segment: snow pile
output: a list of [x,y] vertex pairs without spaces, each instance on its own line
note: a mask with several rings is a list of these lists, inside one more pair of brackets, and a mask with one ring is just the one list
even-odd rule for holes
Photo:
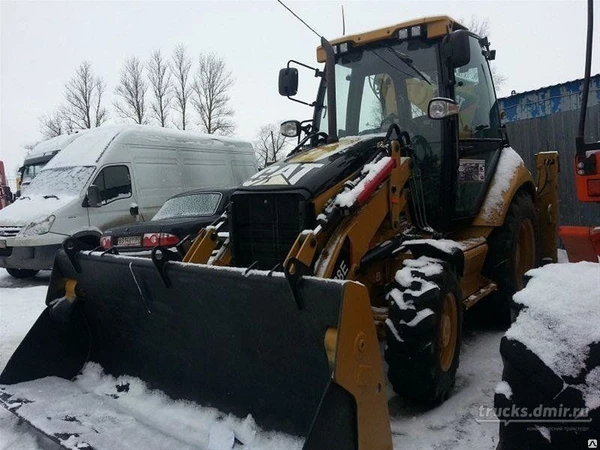
[[256,424],[251,415],[243,419],[224,414],[214,408],[203,407],[191,402],[172,400],[160,391],[148,389],[143,381],[137,378],[128,376],[113,377],[104,373],[99,364],[89,363],[84,367],[81,375],[76,378],[75,383],[86,391],[105,397],[110,397],[123,411],[166,434],[179,437],[186,436],[186,441],[209,450],[222,450],[234,448],[238,449],[251,448],[252,450],[289,449],[301,448],[303,443],[301,439],[280,433],[263,431]]
[[383,169],[392,159],[391,157],[383,157],[378,162],[371,164],[366,164],[362,170],[362,174],[366,176],[355,186],[349,190],[345,190],[337,195],[334,200],[334,204],[335,204],[341,207],[352,207],[355,203],[359,195],[363,192],[365,188]]
[[250,414],[244,419],[222,413],[214,408],[202,407],[191,402],[170,400],[163,392],[148,389],[143,381],[133,377],[123,376],[117,378],[104,374],[102,368],[94,363],[88,363],[80,374],[73,382],[55,377],[50,377],[9,386],[0,386],[0,390],[11,396],[7,407],[49,435],[60,436],[62,446],[75,449],[86,444],[98,449],[127,448],[143,448],[147,450],[174,448],[185,450],[209,450],[248,449],[256,450],[301,449],[303,442],[299,438],[275,432],[265,432],[258,427]]
[[516,321],[508,331],[505,337],[522,342],[559,376],[575,377],[585,369],[591,343],[600,342],[600,306],[599,302],[600,284],[600,264],[587,262],[570,264],[553,264],[529,271],[528,275],[532,277],[526,288],[514,295],[514,302],[523,305],[526,309],[520,313]]
[[502,150],[494,177],[483,204],[480,213],[484,220],[490,220],[501,213],[504,202],[503,195],[508,191],[513,176],[519,167],[524,165],[522,158],[510,146]]

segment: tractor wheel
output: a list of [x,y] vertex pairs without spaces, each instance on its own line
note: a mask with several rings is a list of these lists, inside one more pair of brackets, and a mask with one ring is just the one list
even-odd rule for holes
[[463,312],[461,301],[461,293],[456,273],[449,265],[441,261],[426,257],[421,257],[415,260],[404,261],[404,267],[398,271],[386,297],[390,302],[389,314],[386,324],[387,345],[385,352],[385,358],[388,365],[388,378],[397,394],[418,403],[432,405],[441,403],[447,399],[455,383],[456,372],[459,364]]
[[6,268],[7,272],[13,277],[19,279],[23,279],[32,277],[36,275],[39,271],[37,270],[28,269],[24,269]]
[[511,321],[511,300],[514,293],[523,288],[525,273],[539,265],[539,249],[537,243],[539,234],[537,216],[531,195],[524,191],[519,191],[513,199],[506,216],[504,224],[493,231],[488,241],[489,249],[482,273],[495,282],[499,289],[487,298],[482,300],[474,310],[479,310],[482,319],[486,322],[507,327]]

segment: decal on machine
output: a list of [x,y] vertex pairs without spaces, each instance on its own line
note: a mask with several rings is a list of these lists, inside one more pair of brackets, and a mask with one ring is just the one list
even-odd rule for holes
[[458,182],[466,183],[469,182],[485,182],[485,160],[471,159],[460,159],[459,163],[458,174]]
[[296,163],[292,164],[287,164],[283,166],[279,165],[273,165],[264,169],[253,176],[242,185],[244,186],[278,185],[294,185],[307,174],[314,169],[318,169],[324,165],[319,163]]

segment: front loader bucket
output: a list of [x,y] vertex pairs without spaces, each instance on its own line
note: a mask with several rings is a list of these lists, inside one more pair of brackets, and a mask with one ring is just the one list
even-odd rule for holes
[[143,379],[150,388],[162,390],[171,398],[189,400],[243,417],[249,414],[264,428],[306,437],[304,449],[392,449],[380,353],[366,287],[354,282],[337,282],[309,277],[301,278],[293,292],[283,274],[171,262],[158,266],[152,260],[81,252],[69,255],[62,250],[57,253],[47,298],[47,307],[13,355],[0,377],[0,384],[8,385],[50,376],[70,379],[76,376],[86,362],[96,362],[110,375],[129,375]]

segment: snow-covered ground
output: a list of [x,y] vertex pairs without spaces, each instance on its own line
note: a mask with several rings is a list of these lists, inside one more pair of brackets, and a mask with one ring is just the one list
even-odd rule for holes
[[[477,414],[481,409],[493,406],[494,389],[501,378],[502,364],[498,350],[503,331],[478,329],[466,326],[463,333],[463,344],[455,391],[443,405],[429,411],[409,404],[394,395],[388,386],[391,424],[395,449],[406,449],[465,450],[469,449],[494,450],[497,444],[498,423],[479,423]],[[44,302],[49,273],[42,273],[32,280],[14,280],[0,269],[0,372],[22,338],[44,308]],[[215,428],[214,424],[219,421],[205,409],[175,404],[167,399],[155,397],[146,399],[152,402],[161,402],[161,408],[168,407],[176,417],[186,417],[204,421],[199,427],[205,434],[197,436],[179,436],[199,450],[226,450],[226,443],[232,441],[232,431],[238,437],[249,431],[253,433],[253,424],[246,419],[237,421],[228,417],[223,427]],[[8,411],[0,407],[0,450],[17,449],[35,450],[47,448],[47,443],[41,440]],[[115,385],[96,378],[97,372],[92,371],[79,384],[93,391]],[[269,443],[270,436],[266,433],[259,435],[262,441],[254,440],[251,446],[237,446],[233,448],[247,449],[274,448],[270,445],[263,445],[264,439]],[[139,386],[132,391],[143,392],[143,386]],[[122,402],[123,407],[129,407],[126,402]]]

